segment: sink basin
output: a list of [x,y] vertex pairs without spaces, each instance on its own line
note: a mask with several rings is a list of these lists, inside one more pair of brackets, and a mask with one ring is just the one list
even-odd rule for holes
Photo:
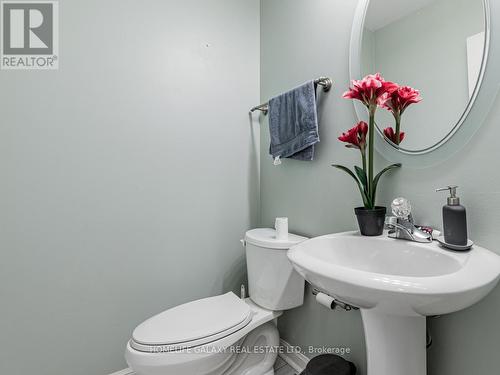
[[436,243],[425,244],[393,239],[386,236],[372,237],[362,237],[356,231],[323,236],[308,240],[294,247],[288,252],[288,256],[296,269],[307,281],[328,294],[360,308],[373,309],[389,313],[409,316],[440,315],[457,311],[473,305],[489,293],[499,280],[500,272],[500,257],[489,250],[476,246],[470,252],[456,252],[445,250]]
[[426,337],[425,316],[448,314],[469,307],[484,298],[496,285],[500,276],[500,256],[477,245],[470,252],[456,252],[443,249],[437,243],[423,244],[389,238],[385,235],[377,237],[364,237],[355,232],[347,232],[314,238],[301,243],[289,250],[288,256],[297,271],[310,283],[323,292],[341,301],[360,308],[364,324],[368,356],[368,375],[426,375]]

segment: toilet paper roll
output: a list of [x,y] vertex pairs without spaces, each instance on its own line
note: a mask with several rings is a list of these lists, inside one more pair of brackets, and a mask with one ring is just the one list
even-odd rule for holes
[[320,292],[316,296],[316,301],[320,304],[330,309],[334,309],[335,307],[335,299],[330,296]]
[[288,218],[284,217],[279,217],[275,219],[276,239],[279,240],[287,240],[288,238]]

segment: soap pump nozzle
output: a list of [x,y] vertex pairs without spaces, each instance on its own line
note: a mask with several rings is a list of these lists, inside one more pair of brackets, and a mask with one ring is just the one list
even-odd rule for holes
[[458,186],[450,185],[452,186],[450,186],[443,188],[436,189],[436,192],[444,191],[448,191],[450,192],[450,196],[449,196],[447,201],[448,205],[457,206],[455,205],[460,205],[460,198],[456,196]]

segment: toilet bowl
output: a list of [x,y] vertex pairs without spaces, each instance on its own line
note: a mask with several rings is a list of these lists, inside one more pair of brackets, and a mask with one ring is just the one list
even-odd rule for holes
[[304,280],[296,273],[286,257],[286,250],[307,238],[290,234],[288,240],[277,240],[273,229],[256,229],[246,232],[245,241],[250,298],[240,299],[232,292],[187,303],[165,311],[145,321],[136,328],[126,347],[125,358],[130,368],[138,375],[274,375],[273,366],[278,353],[279,343],[279,335],[276,326],[276,320],[284,310],[303,305]]

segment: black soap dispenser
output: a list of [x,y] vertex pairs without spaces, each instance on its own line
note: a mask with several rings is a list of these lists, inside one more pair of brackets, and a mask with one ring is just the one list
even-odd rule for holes
[[444,240],[446,244],[458,246],[467,246],[468,242],[466,208],[460,204],[460,198],[456,196],[458,186],[449,186],[445,188],[437,189],[437,191],[449,191],[450,195],[447,201],[447,205],[443,206],[443,222]]

